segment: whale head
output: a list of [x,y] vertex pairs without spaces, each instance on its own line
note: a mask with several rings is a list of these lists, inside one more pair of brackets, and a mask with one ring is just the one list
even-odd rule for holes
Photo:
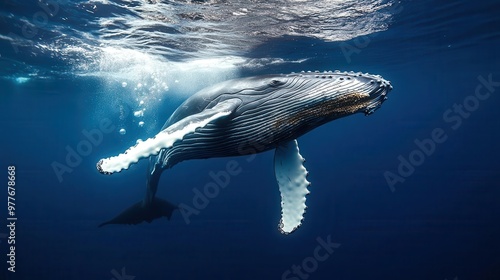
[[350,72],[331,71],[317,72],[304,72],[285,75],[271,76],[255,81],[253,89],[257,95],[266,91],[275,91],[272,110],[281,112],[275,123],[275,127],[295,125],[306,131],[325,123],[342,117],[357,113],[362,113],[369,116],[378,109],[387,98],[387,94],[392,90],[391,83],[378,75]]

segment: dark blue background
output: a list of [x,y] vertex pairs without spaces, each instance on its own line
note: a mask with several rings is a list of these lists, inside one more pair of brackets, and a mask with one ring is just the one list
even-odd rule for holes
[[[280,198],[273,172],[273,152],[260,153],[250,164],[245,158],[215,159],[185,162],[164,173],[160,183],[159,196],[174,202],[191,203],[194,188],[202,189],[211,179],[208,172],[223,170],[228,160],[237,160],[243,171],[187,225],[178,211],[170,221],[163,220],[137,226],[112,226],[97,229],[98,224],[143,198],[146,162],[142,162],[125,172],[108,177],[98,174],[94,165],[100,158],[123,150],[135,140],[133,129],[125,138],[115,132],[105,135],[103,140],[60,184],[51,166],[53,161],[64,162],[68,145],[74,148],[84,138],[81,130],[97,128],[102,117],[92,117],[101,84],[90,78],[43,80],[35,80],[19,85],[7,79],[1,80],[1,168],[6,170],[8,165],[16,165],[17,175],[16,274],[1,271],[2,279],[113,279],[111,271],[126,268],[126,273],[140,279],[281,279],[284,272],[313,254],[319,236],[342,245],[310,275],[310,279],[500,279],[500,132],[500,86],[455,130],[442,118],[445,112],[475,93],[479,75],[500,82],[500,24],[497,1],[454,1],[444,5],[434,1],[402,1],[403,10],[397,15],[387,31],[366,37],[369,43],[347,60],[342,51],[343,43],[329,43],[303,38],[283,38],[268,42],[254,49],[248,57],[280,57],[288,59],[312,58],[301,64],[274,65],[256,70],[244,70],[242,75],[250,75],[308,70],[352,70],[379,74],[392,82],[394,89],[381,109],[371,116],[356,115],[327,124],[299,139],[301,153],[307,160],[311,193],[307,199],[308,208],[303,226],[290,236],[282,236],[277,229],[280,211]],[[383,175],[385,171],[397,172],[400,154],[405,158],[416,148],[413,140],[429,138],[434,128],[443,128],[447,137],[415,172],[391,191]],[[157,125],[158,129],[181,101],[176,99],[164,104]],[[5,266],[6,242],[0,244],[0,260]],[[1,219],[5,222],[6,209],[1,209]],[[353,47],[361,41],[348,41]],[[120,121],[112,119],[117,128]]]

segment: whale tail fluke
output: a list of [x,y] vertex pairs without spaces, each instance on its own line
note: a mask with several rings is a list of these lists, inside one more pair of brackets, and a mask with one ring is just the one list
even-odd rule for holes
[[99,225],[98,228],[110,224],[138,224],[145,221],[149,223],[158,218],[165,217],[170,220],[171,217],[174,210],[178,208],[177,206],[165,200],[159,198],[155,198],[152,202],[146,205],[141,201],[131,206],[114,218]]

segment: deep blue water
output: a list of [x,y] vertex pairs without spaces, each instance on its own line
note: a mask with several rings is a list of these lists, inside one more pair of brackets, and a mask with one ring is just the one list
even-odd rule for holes
[[[252,67],[233,65],[227,70],[208,64],[203,75],[183,67],[196,52],[179,47],[180,55],[162,54],[167,60],[176,62],[175,73],[140,58],[146,65],[176,75],[169,83],[168,90],[138,93],[129,89],[137,73],[115,71],[122,66],[77,67],[79,62],[91,60],[93,51],[82,55],[62,52],[70,47],[63,45],[57,52],[42,48],[40,41],[64,38],[85,38],[85,34],[101,38],[105,32],[90,24],[103,13],[78,17],[77,12],[88,4],[59,2],[61,10],[39,32],[32,45],[20,45],[17,54],[12,46],[13,33],[22,34],[22,16],[29,18],[40,9],[35,3],[7,1],[2,4],[0,33],[1,143],[1,167],[7,174],[7,165],[16,167],[16,273],[7,271],[8,239],[0,238],[1,279],[381,279],[500,279],[500,95],[500,5],[493,1],[402,1],[384,30],[344,41],[286,35],[271,37],[238,52],[237,57],[260,64]],[[380,110],[371,116],[355,115],[329,123],[298,139],[312,185],[307,200],[308,208],[303,225],[291,235],[283,236],[277,229],[280,212],[280,198],[273,170],[273,152],[265,152],[250,160],[246,157],[201,160],[184,162],[165,172],[161,179],[158,196],[177,203],[192,204],[193,191],[212,181],[209,173],[225,170],[228,160],[236,160],[242,171],[187,224],[178,211],[169,222],[164,219],[135,226],[96,226],[144,197],[146,160],[121,173],[103,177],[94,166],[99,159],[125,150],[139,138],[152,137],[181,102],[199,88],[229,77],[309,70],[335,70],[360,71],[378,74],[391,81],[394,88]],[[99,128],[103,120],[109,120],[113,128],[68,172],[58,177],[53,168],[54,162],[65,164],[69,149],[76,149],[85,138],[84,132]],[[340,244],[324,261],[313,260],[319,239]],[[3,181],[0,237],[7,235],[7,177]],[[141,119],[131,113],[139,109],[136,99],[152,97],[157,101],[147,109]],[[386,178],[387,171],[402,177],[391,188]],[[398,171],[401,160],[415,163],[413,170]],[[415,142],[428,142],[434,137],[425,154]],[[293,272],[283,277],[294,265],[301,266],[302,273]],[[126,128],[125,136],[117,131]]]

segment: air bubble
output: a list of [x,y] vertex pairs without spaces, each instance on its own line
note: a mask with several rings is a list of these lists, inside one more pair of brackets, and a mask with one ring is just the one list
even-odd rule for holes
[[142,110],[137,110],[139,111],[135,111],[134,114],[135,117],[142,117],[144,115],[144,111]]

